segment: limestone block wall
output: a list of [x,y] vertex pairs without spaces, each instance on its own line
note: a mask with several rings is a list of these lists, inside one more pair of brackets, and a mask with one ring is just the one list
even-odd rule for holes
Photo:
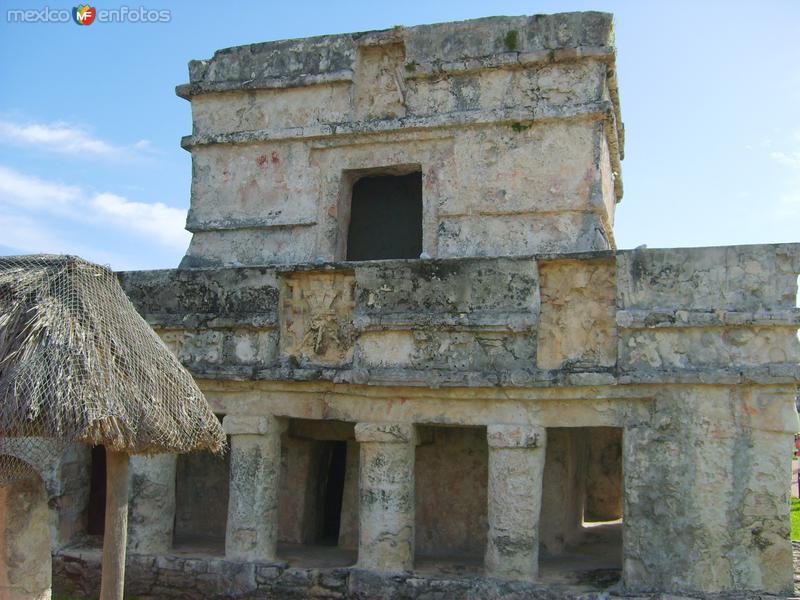
[[[84,444],[59,442],[42,437],[38,442],[41,448],[40,454],[32,455],[25,444],[18,448],[13,438],[5,438],[3,445],[3,452],[12,456],[17,456],[32,466],[38,474],[37,486],[43,483],[45,498],[44,503],[52,509],[48,512],[49,540],[54,551],[69,545],[85,534],[87,527],[87,506],[89,502],[90,482],[91,448]],[[20,489],[28,490],[29,486],[24,485]]]
[[355,383],[496,383],[518,385],[535,382],[582,381],[633,383],[792,383],[798,363],[795,246],[780,245],[682,250],[654,250],[583,255],[455,260],[397,261],[207,270],[181,270],[122,274],[122,278],[143,313],[186,364],[207,375],[295,379],[316,378]]
[[793,569],[787,547],[789,536],[788,520],[791,436],[797,429],[795,375],[798,363],[797,254],[788,246],[751,246],[705,249],[637,251],[620,254],[617,264],[620,381],[686,383],[679,386],[664,386],[654,394],[653,415],[647,424],[626,428],[624,440],[626,571],[628,585],[707,590],[728,589],[789,589],[788,574]]
[[489,256],[612,249],[614,208],[622,193],[620,163],[624,143],[616,84],[611,16],[600,12],[528,17],[505,17],[250,45],[218,51],[211,59],[190,63],[190,82],[176,91],[192,103],[193,129],[182,145],[193,154],[192,193],[187,227],[194,235],[183,266],[250,265],[345,259],[352,183],[365,174],[420,171],[423,184],[423,251],[434,257]]
[[[498,457],[519,451],[541,468],[541,521],[524,540],[539,539],[546,556],[562,552],[589,501],[592,486],[622,488],[611,506],[599,507],[607,517],[623,508],[623,584],[632,594],[649,590],[718,594],[739,590],[784,593],[792,586],[788,512],[789,456],[797,419],[794,407],[798,378],[797,244],[629,251],[522,257],[308,264],[250,268],[187,269],[119,274],[124,287],[141,312],[194,373],[217,413],[229,415],[272,415],[293,420],[354,424],[371,446],[343,437],[370,460],[387,452],[410,473],[390,485],[407,506],[410,481],[434,481],[426,467],[454,457],[436,453],[424,431],[432,426],[478,426],[501,432],[524,426],[546,437],[546,446],[498,446]],[[405,568],[431,548],[461,547],[458,534],[426,520],[426,509],[442,500],[424,490],[415,495],[417,513],[405,512],[401,523],[376,512],[375,523],[390,523],[402,538],[403,551],[386,559]],[[591,453],[602,453],[621,442],[621,467],[610,459],[608,472],[593,482]],[[377,528],[362,532],[351,522],[344,536],[365,535],[360,548],[379,548]],[[526,542],[527,558],[513,557],[522,578],[536,578],[536,570],[527,563],[537,552]],[[404,434],[389,444],[381,430],[366,425],[391,421]],[[487,472],[486,505],[504,509],[492,499],[491,475]],[[564,498],[587,498],[585,506],[565,504]],[[252,351],[258,339],[267,341],[262,352]],[[371,551],[370,565],[385,564]],[[594,428],[592,436],[581,435],[578,428]],[[594,434],[605,430],[613,439]]]
[[695,373],[705,370],[734,377],[742,371],[764,374],[767,378],[794,371],[800,358],[800,348],[797,343],[796,279],[798,259],[792,247],[770,246],[745,246],[620,253],[617,263],[618,313],[620,366],[624,371],[666,373],[670,372]]
[[50,534],[53,548],[59,548],[70,544],[85,531],[87,518],[86,507],[88,501],[90,473],[88,468],[90,449],[84,444],[68,444],[53,463],[41,471],[46,486],[48,506],[55,508],[50,513]]
[[797,339],[798,313],[796,306],[797,246],[774,245],[496,258],[306,264],[255,268],[185,269],[121,274],[121,279],[137,306],[177,355],[201,377],[258,379],[321,380],[355,384],[456,385],[649,384],[793,384],[800,355]]
[[[652,425],[626,428],[624,456],[626,491],[624,512],[626,541],[625,564],[626,584],[637,589],[688,589],[706,591],[747,589],[791,592],[792,559],[789,547],[789,497],[791,434],[796,428],[796,416],[789,414],[796,389],[733,389],[710,386],[691,386],[664,390],[656,396]],[[757,423],[747,423],[752,415],[777,409],[781,404],[788,418],[776,420],[756,417]]]

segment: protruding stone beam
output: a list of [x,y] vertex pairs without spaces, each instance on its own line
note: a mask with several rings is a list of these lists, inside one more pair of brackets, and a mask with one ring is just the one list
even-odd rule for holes
[[227,415],[223,421],[223,428],[231,437],[230,491],[225,546],[225,554],[228,559],[253,561],[275,560],[278,534],[278,494],[280,474],[281,433],[286,429],[286,422],[273,416],[245,416]]
[[503,578],[534,581],[538,574],[539,530],[542,484],[545,459],[546,431],[542,427],[519,425],[488,425],[487,432],[489,451],[488,511],[489,528],[485,558],[486,575]]
[[175,494],[177,454],[163,454],[151,456],[130,456],[130,491],[128,525],[128,552],[140,554],[160,554],[168,552],[172,546],[175,516]]
[[390,423],[360,423],[355,426],[355,436],[360,445],[359,502],[360,511],[358,564],[361,568],[387,572],[404,572],[413,569],[415,534],[415,457],[416,431],[413,424]]

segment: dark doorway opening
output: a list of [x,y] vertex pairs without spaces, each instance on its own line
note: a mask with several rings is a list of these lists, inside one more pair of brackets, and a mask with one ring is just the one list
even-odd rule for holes
[[87,522],[87,533],[90,535],[104,535],[104,529],[106,498],[106,452],[104,446],[98,445],[91,448],[90,483]]
[[401,175],[378,175],[362,177],[353,184],[347,247],[347,260],[411,259],[418,258],[422,250],[422,184],[421,171]]
[[[217,555],[224,553],[225,537],[229,498],[230,464],[230,452],[226,452],[223,457],[216,456],[207,451],[178,455],[176,466],[176,483],[175,494],[176,500],[173,539],[173,548],[191,549]],[[229,435],[226,441],[229,448],[231,443]]]
[[328,442],[329,451],[321,466],[324,471],[321,474],[320,481],[323,487],[321,495],[323,502],[319,542],[326,545],[338,545],[339,539],[345,479],[347,444],[343,441]]
[[331,420],[290,419],[288,429],[281,439],[281,484],[279,493],[278,556],[293,566],[306,567],[341,567],[354,565],[357,560],[358,534],[358,506],[359,446],[354,437],[354,423]]

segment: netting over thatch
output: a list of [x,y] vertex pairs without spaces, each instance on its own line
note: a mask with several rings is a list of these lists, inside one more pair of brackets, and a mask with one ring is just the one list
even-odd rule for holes
[[[0,435],[15,439],[0,440],[0,453],[24,459],[41,453],[34,436],[104,445],[114,450],[132,453],[186,452],[197,449],[222,450],[226,437],[193,379],[133,307],[111,270],[74,257],[42,255],[38,256],[0,257]],[[19,460],[0,457],[0,479],[20,469]]]

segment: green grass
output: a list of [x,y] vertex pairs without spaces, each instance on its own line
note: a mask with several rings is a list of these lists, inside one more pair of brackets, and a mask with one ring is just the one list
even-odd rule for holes
[[796,540],[800,541],[800,499],[796,498],[792,498],[791,513],[791,536],[792,540]]

